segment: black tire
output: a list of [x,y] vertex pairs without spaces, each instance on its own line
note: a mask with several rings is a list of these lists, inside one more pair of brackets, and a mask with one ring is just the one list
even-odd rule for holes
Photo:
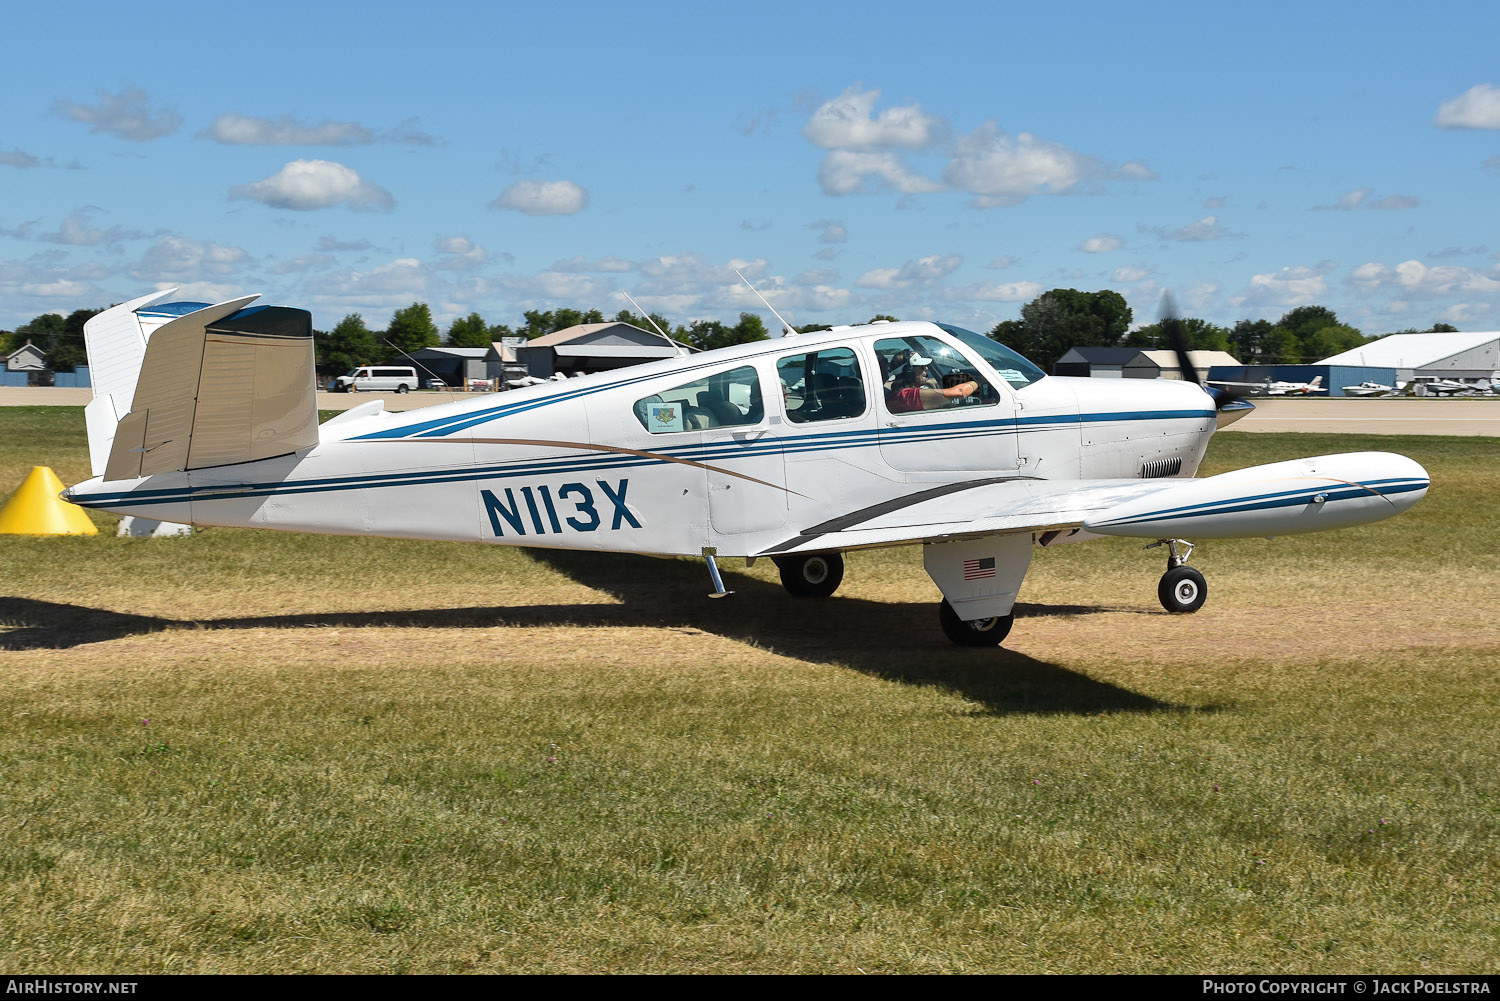
[[1014,614],[971,621],[962,620],[945,598],[940,604],[939,614],[941,626],[945,635],[956,645],[971,647],[987,647],[999,645],[1008,635],[1014,623]]
[[788,592],[796,597],[829,597],[836,591],[844,576],[844,563],[841,553],[817,553],[785,557],[778,557],[773,560],[779,568],[781,581]]
[[1184,614],[1196,612],[1204,604],[1207,594],[1205,577],[1195,569],[1184,565],[1169,569],[1159,581],[1158,596],[1163,608],[1172,613]]
[[396,394],[405,394],[409,391],[409,387],[405,384],[399,384],[396,390]]

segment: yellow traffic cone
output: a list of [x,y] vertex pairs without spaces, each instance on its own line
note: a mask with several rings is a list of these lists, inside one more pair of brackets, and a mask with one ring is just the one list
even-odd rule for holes
[[55,535],[78,534],[97,534],[97,529],[83,508],[65,501],[59,495],[65,486],[48,466],[35,466],[0,511],[0,534]]

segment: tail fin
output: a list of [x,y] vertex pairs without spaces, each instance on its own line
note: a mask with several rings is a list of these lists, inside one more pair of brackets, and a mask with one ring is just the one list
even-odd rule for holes
[[1317,375],[1309,382],[1309,391],[1317,390],[1322,382],[1322,375]]
[[311,318],[306,311],[277,306],[246,307],[259,296],[251,295],[211,306],[201,303],[163,303],[176,289],[117,305],[89,321],[84,330],[96,395],[86,410],[93,474],[111,480],[256,460],[308,448],[318,441]]
[[149,294],[109,308],[86,321],[84,333],[94,399],[85,408],[93,476],[103,475],[119,418],[129,412],[139,371],[145,354],[148,334],[139,312],[171,297],[178,289],[174,288]]

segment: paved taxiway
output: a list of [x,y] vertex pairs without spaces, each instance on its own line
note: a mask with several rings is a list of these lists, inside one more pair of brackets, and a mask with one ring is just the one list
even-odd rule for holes
[[[1256,410],[1225,430],[1244,432],[1336,432],[1378,434],[1469,435],[1500,437],[1500,398],[1434,399],[1289,399],[1254,398]],[[390,411],[415,409],[472,397],[477,394],[453,394],[422,391],[405,394],[383,393],[338,394],[319,392],[317,405],[324,410],[343,410],[374,399],[383,399]],[[0,406],[45,405],[84,405],[92,398],[90,389],[27,387],[0,387]]]

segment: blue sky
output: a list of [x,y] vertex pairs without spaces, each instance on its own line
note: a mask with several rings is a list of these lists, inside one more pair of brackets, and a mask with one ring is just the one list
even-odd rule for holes
[[1500,7],[1471,3],[1050,4],[954,3],[328,4],[267,4],[35,5],[8,12],[0,159],[0,328],[44,312],[96,307],[175,284],[186,297],[214,300],[248,292],[311,309],[321,329],[356,311],[379,329],[397,307],[425,300],[442,325],[471,311],[511,325],[530,307],[624,308],[621,288],[676,323],[765,311],[732,274],[740,267],[791,322],[861,322],[878,312],[988,328],[1049,287],[1119,290],[1145,323],[1168,287],[1186,311],[1224,325],[1318,302],[1369,334],[1445,321],[1465,330],[1500,329]]

